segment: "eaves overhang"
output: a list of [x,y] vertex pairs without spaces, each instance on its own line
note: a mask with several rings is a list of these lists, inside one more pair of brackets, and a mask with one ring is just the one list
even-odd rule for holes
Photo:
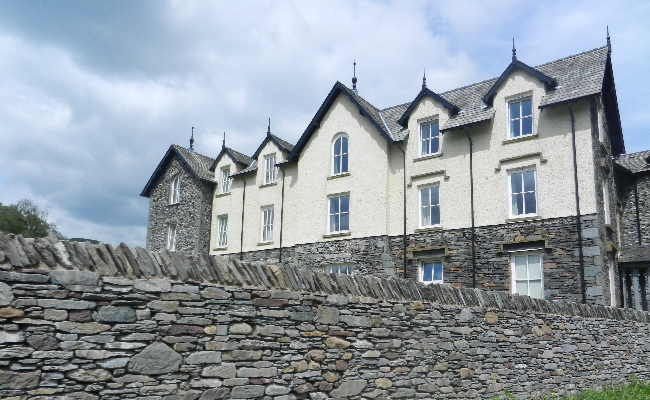
[[436,93],[425,87],[424,87],[412,102],[398,121],[398,124],[405,128],[407,127],[410,116],[417,106],[422,98],[426,96],[430,96],[435,100],[439,102],[453,114],[460,112],[460,108],[457,106],[446,100]]
[[176,149],[174,145],[171,145],[162,159],[159,163],[154,172],[148,181],[143,190],[140,194],[141,197],[149,198],[155,184],[159,177],[164,171],[164,170],[169,161],[170,162],[174,155],[177,155],[181,161],[183,165],[185,165],[190,172],[197,180],[211,184],[214,184],[214,182],[205,179],[199,176],[190,165],[180,152]]

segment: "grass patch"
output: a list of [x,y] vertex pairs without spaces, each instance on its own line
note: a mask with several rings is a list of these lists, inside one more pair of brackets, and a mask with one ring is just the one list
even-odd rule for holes
[[[650,400],[650,384],[647,384],[639,380],[634,376],[630,376],[629,379],[630,383],[624,386],[596,391],[584,391],[577,395],[560,397],[556,396],[547,397],[544,399],[563,400]],[[492,398],[495,400],[516,399],[512,394],[506,392],[504,396]]]

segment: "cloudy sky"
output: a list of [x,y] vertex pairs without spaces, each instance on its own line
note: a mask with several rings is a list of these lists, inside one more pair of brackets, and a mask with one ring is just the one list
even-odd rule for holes
[[0,4],[0,202],[7,204],[27,197],[50,209],[51,218],[66,236],[91,238],[114,244],[145,245],[148,200],[138,195],[172,142],[187,147],[192,125],[195,129],[195,147],[201,154],[216,157],[225,131],[229,146],[251,155],[264,137],[269,116],[274,134],[295,143],[337,79],[350,85],[352,62],[356,58],[359,93],[380,109],[411,101],[420,90],[422,71],[426,67],[429,89],[440,92],[498,76],[510,62],[511,40],[515,37],[519,59],[533,66],[605,45],[607,24],[612,37],[614,70],[627,153],[650,148],[650,1],[487,1],[171,1],[37,1],[3,0]]

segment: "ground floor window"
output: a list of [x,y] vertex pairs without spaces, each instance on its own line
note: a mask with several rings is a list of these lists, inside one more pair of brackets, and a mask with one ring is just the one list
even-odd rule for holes
[[541,253],[533,253],[521,252],[511,254],[512,282],[512,292],[522,295],[527,295],[533,298],[543,298],[543,281],[542,258]]
[[442,261],[422,261],[420,267],[420,281],[426,284],[439,283],[443,283],[443,265]]
[[167,250],[171,251],[175,251],[176,249],[177,235],[177,225],[175,224],[171,224],[168,226],[167,245]]
[[323,266],[323,272],[328,273],[340,273],[348,275],[352,275],[353,273],[353,264],[337,264],[333,265],[327,265]]

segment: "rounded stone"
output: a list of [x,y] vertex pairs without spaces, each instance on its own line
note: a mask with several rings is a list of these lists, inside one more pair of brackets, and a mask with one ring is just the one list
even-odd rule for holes
[[487,312],[485,315],[485,319],[488,324],[493,325],[497,323],[498,321],[498,317],[496,313],[492,312]]
[[328,348],[333,349],[347,349],[350,345],[351,343],[345,340],[337,338],[338,337],[330,337],[325,340],[325,344]]
[[392,382],[390,379],[384,378],[379,378],[375,380],[375,384],[377,388],[384,389],[389,389],[391,386],[392,388]]
[[228,332],[229,334],[236,335],[246,335],[251,334],[253,330],[251,326],[245,323],[237,323],[230,325]]

